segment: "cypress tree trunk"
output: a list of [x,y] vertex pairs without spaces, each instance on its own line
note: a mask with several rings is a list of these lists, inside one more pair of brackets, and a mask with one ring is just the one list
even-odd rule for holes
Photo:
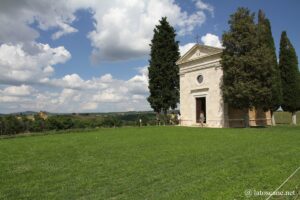
[[295,125],[297,124],[296,119],[296,112],[292,112],[292,124]]

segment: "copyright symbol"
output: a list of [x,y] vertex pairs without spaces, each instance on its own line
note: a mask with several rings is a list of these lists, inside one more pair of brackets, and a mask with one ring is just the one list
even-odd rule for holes
[[247,189],[247,191],[246,189],[244,193],[246,197],[251,197],[252,195],[252,191],[249,189]]

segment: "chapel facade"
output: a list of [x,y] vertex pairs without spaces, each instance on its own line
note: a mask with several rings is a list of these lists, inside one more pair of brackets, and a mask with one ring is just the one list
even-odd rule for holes
[[179,67],[180,83],[180,103],[181,125],[186,126],[200,126],[200,113],[204,113],[204,125],[207,127],[235,127],[260,126],[271,125],[271,118],[270,111],[266,112],[257,109],[243,110],[233,108],[226,104],[223,100],[221,88],[223,72],[221,66],[221,60],[222,48],[213,47],[197,44],[195,44],[192,48],[179,59],[176,63]]

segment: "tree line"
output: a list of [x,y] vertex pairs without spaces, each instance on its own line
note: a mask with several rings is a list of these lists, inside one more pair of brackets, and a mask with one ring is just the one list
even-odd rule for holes
[[[108,128],[126,126],[145,126],[154,125],[157,123],[155,114],[151,113],[144,113],[142,114],[127,114],[117,115],[117,114],[101,116],[84,116],[62,115],[52,115],[46,118],[38,114],[32,116],[24,115],[12,115],[0,116],[0,135],[13,135],[21,133],[37,132],[66,130],[75,129],[91,129],[104,127]],[[160,119],[165,120],[165,124],[172,124],[179,123],[169,114],[166,119]]]
[[95,118],[94,119],[84,118],[77,118],[70,116],[51,116],[46,119],[41,117],[38,113],[32,117],[25,116],[18,116],[12,115],[4,116],[0,117],[0,135],[12,135],[20,133],[34,132],[53,131],[73,129],[95,128],[98,127],[111,127],[115,126],[117,127],[122,125],[122,121],[114,117],[108,117],[100,120]]
[[222,56],[221,63],[223,70],[223,83],[222,88],[224,100],[231,106],[236,108],[243,109],[261,108],[266,111],[271,111],[273,125],[275,125],[274,112],[281,106],[283,110],[292,113],[292,123],[296,125],[296,112],[300,110],[300,73],[298,67],[298,59],[295,50],[288,37],[286,31],[282,32],[280,41],[279,64],[277,61],[276,50],[272,34],[270,21],[266,17],[263,11],[259,9],[257,23],[255,23],[255,13],[251,13],[250,9],[244,8],[239,8],[236,12],[230,16],[229,22],[229,30],[223,34],[222,40],[224,48]]

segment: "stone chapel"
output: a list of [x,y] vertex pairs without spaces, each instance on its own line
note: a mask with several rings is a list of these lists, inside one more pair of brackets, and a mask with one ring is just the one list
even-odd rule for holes
[[207,127],[236,127],[259,126],[271,125],[271,118],[270,111],[266,112],[257,109],[245,110],[235,109],[229,106],[223,101],[221,88],[223,71],[220,63],[222,51],[222,48],[211,47],[199,44],[195,44],[192,48],[181,57],[176,63],[179,67],[180,83],[180,103],[181,125],[186,126],[200,126],[200,112],[204,113],[205,119],[203,124]]

